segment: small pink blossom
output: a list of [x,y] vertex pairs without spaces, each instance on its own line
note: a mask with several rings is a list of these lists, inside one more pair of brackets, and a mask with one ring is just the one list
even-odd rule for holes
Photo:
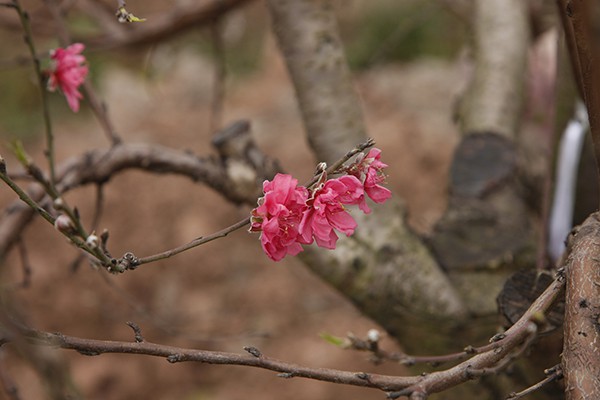
[[358,204],[363,196],[363,186],[355,176],[341,176],[343,177],[326,181],[321,189],[316,191],[312,200],[309,200],[309,207],[305,212],[299,230],[302,243],[313,243],[313,237],[318,246],[334,250],[338,239],[335,229],[349,236],[353,234],[357,224],[343,205],[348,204]]
[[261,231],[261,245],[266,254],[274,261],[279,261],[289,254],[294,256],[303,250],[298,240],[299,236],[298,230],[303,214],[307,207],[306,202],[308,194],[307,188],[297,185],[299,181],[286,174],[277,174],[272,181],[264,181],[263,186],[264,196],[258,200],[258,207],[252,211],[250,231]]
[[58,86],[66,98],[69,106],[74,112],[78,112],[79,108],[79,102],[83,97],[78,88],[84,81],[88,73],[88,66],[85,65],[86,59],[81,53],[85,47],[82,43],[75,43],[64,49],[58,48],[51,52],[51,58],[53,61],[53,67],[50,72],[48,87],[49,91],[55,91]]
[[[382,203],[391,197],[391,191],[379,184],[385,182],[385,175],[383,170],[389,166],[380,160],[381,156],[381,150],[377,148],[372,148],[367,155],[357,161],[357,163],[350,167],[348,173],[358,178],[364,184],[364,190],[368,197],[372,199],[376,203]],[[370,210],[363,198],[358,207],[366,213],[370,213]]]

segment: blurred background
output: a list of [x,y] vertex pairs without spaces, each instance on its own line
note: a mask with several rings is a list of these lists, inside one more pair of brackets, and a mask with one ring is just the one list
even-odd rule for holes
[[[365,354],[340,349],[319,338],[322,332],[342,337],[349,331],[361,336],[377,326],[291,256],[276,264],[262,253],[257,235],[241,231],[168,259],[116,276],[92,269],[86,261],[75,263],[79,253],[39,217],[27,229],[20,248],[14,248],[1,265],[3,296],[36,329],[95,339],[134,340],[126,321],[137,322],[147,341],[175,346],[237,352],[245,346],[255,346],[268,356],[304,365],[388,374],[406,373],[400,365],[374,366]],[[211,145],[216,77],[224,71],[222,114],[218,126],[223,127],[239,119],[249,119],[258,147],[281,162],[282,167],[302,182],[310,178],[316,162],[307,146],[293,90],[272,34],[266,5],[261,1],[249,1],[227,13],[220,22],[221,43],[216,45],[210,24],[203,24],[150,44],[108,49],[88,44],[86,51],[92,83],[105,103],[118,133],[126,143],[149,142],[189,150],[201,156],[216,154]],[[469,71],[463,60],[467,32],[461,16],[443,1],[377,1],[342,0],[335,2],[347,55],[363,105],[369,133],[383,151],[383,160],[390,165],[388,183],[393,195],[406,200],[411,227],[426,235],[445,208],[447,169],[459,134],[452,121],[454,105],[465,85]],[[87,399],[297,399],[382,399],[383,392],[300,379],[280,379],[272,372],[251,368],[184,363],[171,365],[161,358],[120,354],[87,357],[74,352],[48,350],[67,364],[78,391]],[[115,256],[130,251],[142,257],[166,250],[230,225],[249,214],[250,207],[236,207],[209,189],[182,178],[127,171],[104,185],[104,207],[99,227],[110,232],[109,247]],[[1,152],[11,173],[20,169],[6,144],[19,139],[38,164],[45,168],[43,122],[36,78],[26,58],[27,52],[14,10],[0,8],[0,122]],[[85,100],[78,115],[71,112],[63,96],[55,92],[49,96],[59,163],[91,149],[110,146]],[[0,375],[14,383],[22,399],[46,398],[43,371],[5,345],[0,350]],[[73,38],[90,38],[100,32],[101,17],[84,13],[94,4],[115,11],[116,1],[77,1],[66,17]],[[46,51],[58,45],[43,1],[23,1],[23,6],[30,12],[38,51]],[[130,1],[126,9],[148,21],[194,2]],[[65,199],[80,210],[84,223],[93,218],[96,188],[89,186],[69,192]],[[4,209],[17,198],[12,191],[0,186],[0,204]],[[382,346],[396,350],[397,344],[386,338]],[[141,25],[133,24],[125,27],[133,32]],[[10,398],[0,389],[0,399]]]

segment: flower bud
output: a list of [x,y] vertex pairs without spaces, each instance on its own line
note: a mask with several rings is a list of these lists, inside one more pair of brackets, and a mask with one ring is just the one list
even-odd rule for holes
[[73,233],[75,229],[75,226],[72,220],[67,215],[61,214],[55,219],[54,226],[59,232],[66,233]]
[[57,210],[63,210],[65,205],[64,201],[61,197],[57,197],[53,202],[53,207]]
[[381,336],[379,331],[375,329],[370,329],[367,333],[367,339],[369,342],[373,342],[375,343],[379,341]]
[[99,237],[94,234],[92,234],[88,236],[86,240],[86,244],[91,248],[94,249],[98,248],[99,244]]

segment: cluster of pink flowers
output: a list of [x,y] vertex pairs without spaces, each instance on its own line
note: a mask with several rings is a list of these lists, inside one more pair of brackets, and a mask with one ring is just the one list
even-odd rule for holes
[[76,43],[64,48],[57,48],[51,52],[51,58],[53,62],[53,66],[49,72],[48,89],[53,92],[58,87],[66,97],[69,107],[76,113],[79,109],[79,102],[83,97],[78,88],[84,81],[88,73],[88,68],[85,57],[81,53],[85,47],[82,43]]
[[252,211],[250,232],[261,232],[261,245],[266,254],[274,261],[279,261],[287,255],[295,255],[303,250],[301,245],[315,242],[318,246],[330,249],[335,249],[338,238],[336,230],[349,236],[353,234],[357,225],[345,206],[356,205],[365,213],[370,213],[370,208],[366,205],[365,194],[376,203],[382,203],[391,197],[391,192],[380,184],[386,179],[382,170],[388,166],[380,161],[380,149],[372,148],[366,156],[362,156],[345,169],[346,175],[333,179],[327,179],[325,172],[314,187],[308,188],[298,185],[298,181],[288,174],[277,174],[272,181],[265,181],[263,185],[264,196],[258,200],[258,207]]

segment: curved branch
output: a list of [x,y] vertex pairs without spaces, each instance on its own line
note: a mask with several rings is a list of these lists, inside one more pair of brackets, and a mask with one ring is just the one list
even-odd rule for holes
[[[252,204],[260,194],[260,186],[263,180],[273,177],[278,168],[277,163],[264,156],[243,133],[234,140],[244,140],[243,153],[218,158],[212,157],[201,158],[187,151],[181,151],[154,144],[120,144],[109,149],[97,149],[67,160],[57,168],[57,189],[60,194],[77,187],[92,183],[105,183],[120,172],[131,169],[139,169],[153,173],[174,174],[188,177],[196,182],[201,182],[216,190],[230,201],[237,204],[245,203]],[[16,200],[9,208],[10,212],[5,213],[0,219],[0,259],[10,249],[35,213],[30,207]],[[39,204],[44,200],[45,192],[38,186],[33,186],[29,191],[30,197]]]
[[[563,291],[565,284],[564,278],[560,275],[552,283],[534,302],[524,315],[506,332],[501,346],[492,351],[477,355],[447,370],[428,374],[415,386],[406,389],[390,396],[394,398],[410,394],[416,391],[426,395],[446,390],[458,384],[485,374],[486,369],[494,367],[518,347],[524,341],[537,332],[537,324],[531,321],[543,321],[543,315],[552,305]],[[472,374],[468,371],[480,371]]]
[[420,376],[412,377],[402,377],[346,371],[326,368],[313,368],[287,362],[264,356],[259,350],[253,347],[246,348],[249,354],[245,355],[234,353],[192,349],[164,345],[143,341],[128,342],[87,339],[60,334],[32,330],[22,334],[34,344],[52,346],[74,350],[84,355],[93,356],[108,353],[133,354],[146,355],[165,358],[169,363],[188,362],[198,362],[210,364],[247,366],[261,368],[278,372],[280,377],[287,378],[299,377],[347,385],[376,388],[385,391],[397,390],[414,384],[420,380]]

